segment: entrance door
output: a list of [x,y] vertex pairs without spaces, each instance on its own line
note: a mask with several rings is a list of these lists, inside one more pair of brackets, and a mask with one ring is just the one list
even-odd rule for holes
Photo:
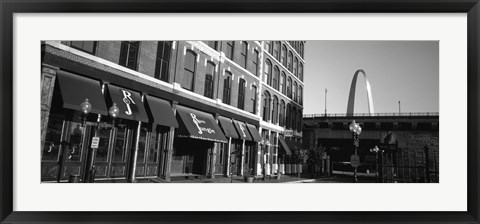
[[225,164],[225,153],[227,152],[226,148],[228,145],[228,143],[219,143],[217,148],[216,157],[215,162],[216,160],[215,167],[215,172],[214,170],[215,175],[222,175],[224,174]]
[[[98,129],[97,137],[99,137],[99,143],[98,147],[95,152],[95,178],[108,178],[108,172],[110,164],[109,162],[111,154],[111,150],[113,139],[114,131],[111,126],[103,126]],[[89,142],[89,146],[93,137],[95,137],[95,126],[90,129]]]
[[85,130],[90,126],[83,127],[81,123],[77,122],[69,121],[64,121],[62,130],[63,136],[62,135],[63,140],[61,146],[60,162],[59,173],[57,180],[68,180],[70,175],[82,175],[82,164],[86,156],[84,152],[86,148],[85,144],[85,140],[84,136],[86,135]]
[[113,129],[115,130],[114,136],[114,140],[112,151],[110,166],[108,173],[109,178],[126,178],[127,172],[127,162],[129,158],[129,154],[131,146],[133,130],[128,128],[127,126],[119,126]]

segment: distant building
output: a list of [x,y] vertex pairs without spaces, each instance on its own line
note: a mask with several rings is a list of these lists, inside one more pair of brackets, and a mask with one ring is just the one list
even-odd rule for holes
[[255,175],[293,172],[285,166],[290,163],[291,149],[300,147],[302,136],[304,49],[305,41],[43,41],[42,45],[41,154],[41,181],[66,181],[76,174],[80,180],[86,182],[89,178],[101,181],[125,180],[132,182],[139,179],[158,178],[168,180],[176,176],[199,175],[213,178],[217,175],[229,176],[231,171],[234,175],[243,175],[251,170]]
[[[350,162],[350,157],[354,152],[352,134],[349,129],[349,125],[354,119],[362,128],[362,132],[359,137],[360,141],[358,152],[360,156],[362,164],[362,172],[375,169],[375,153],[369,151],[376,146],[383,151],[384,157],[388,159],[391,166],[395,166],[395,170],[399,170],[395,177],[408,178],[411,182],[412,178],[425,179],[425,167],[428,163],[433,182],[438,182],[439,148],[439,113],[385,113],[383,114],[355,114],[351,115],[341,114],[328,114],[304,115],[303,120],[304,125],[303,136],[303,147],[307,149],[313,149],[324,148],[330,157],[332,163]],[[411,173],[407,177],[406,171]]]

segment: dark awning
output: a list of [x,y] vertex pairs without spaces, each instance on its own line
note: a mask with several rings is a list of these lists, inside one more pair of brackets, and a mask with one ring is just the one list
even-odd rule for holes
[[249,132],[245,123],[238,121],[234,120],[235,127],[236,129],[240,139],[245,139],[247,141],[251,141],[253,140],[249,133]]
[[147,95],[145,98],[146,98],[147,104],[150,110],[149,109],[150,114],[153,118],[153,123],[156,124],[171,127],[173,127],[177,128],[178,127],[178,123],[176,119],[175,118],[171,105],[168,101],[155,97]]
[[262,139],[257,128],[254,125],[250,124],[247,123],[247,127],[253,139],[253,141],[257,142],[261,142]]
[[280,145],[279,149],[283,149],[284,150],[279,150],[280,155],[281,154],[284,154],[291,155],[292,153],[290,149],[287,144],[283,138],[278,138],[278,139],[280,143]]
[[224,132],[225,136],[228,137],[235,138],[235,139],[239,138],[239,136],[236,131],[231,119],[220,116],[219,118],[219,122],[221,127]]
[[145,122],[148,122],[148,117],[145,108],[144,103],[142,102],[140,93],[124,88],[109,84],[108,88],[111,101],[109,107],[114,103],[116,103],[116,106],[119,108],[120,112],[118,116],[120,118]]
[[91,113],[106,115],[108,115],[108,111],[106,105],[104,97],[101,90],[101,86],[100,82],[95,80],[76,75],[67,72],[61,71],[57,71],[57,77],[59,84],[64,108],[75,110],[81,110],[81,105],[87,98],[92,107]]
[[212,115],[204,112],[181,106],[178,106],[177,111],[177,117],[181,119],[180,126],[177,133],[177,137],[185,137],[213,141],[226,143],[227,141],[220,128],[215,120]]
[[299,150],[303,149],[302,148],[302,147],[301,143],[293,141],[294,140],[285,139],[285,141],[290,149],[294,151]]

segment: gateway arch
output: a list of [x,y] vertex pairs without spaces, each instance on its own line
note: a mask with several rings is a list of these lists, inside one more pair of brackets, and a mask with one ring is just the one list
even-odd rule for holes
[[346,114],[349,115],[353,115],[354,112],[355,94],[357,79],[359,73],[362,73],[365,81],[366,90],[368,99],[368,105],[369,113],[372,114],[374,113],[374,109],[373,100],[371,92],[371,87],[367,77],[366,74],[363,69],[358,69],[355,73],[353,78],[352,81],[350,89],[348,101],[347,110]]

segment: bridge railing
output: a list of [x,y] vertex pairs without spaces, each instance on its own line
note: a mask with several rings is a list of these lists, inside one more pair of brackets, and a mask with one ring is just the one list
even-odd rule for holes
[[394,116],[401,117],[401,116],[405,117],[412,116],[439,116],[439,112],[413,112],[409,113],[356,113],[349,115],[345,113],[330,113],[324,114],[326,113],[320,114],[305,114],[304,113],[303,118],[326,117],[377,117]]

